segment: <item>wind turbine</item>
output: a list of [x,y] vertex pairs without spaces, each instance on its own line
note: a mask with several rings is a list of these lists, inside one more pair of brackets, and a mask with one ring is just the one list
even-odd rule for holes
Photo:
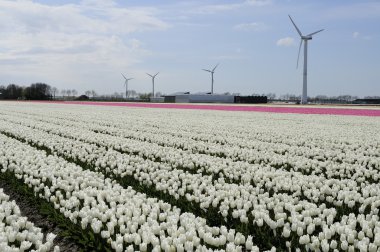
[[122,74],[121,74],[124,78],[125,79],[126,93],[126,98],[128,98],[128,81],[134,79],[132,78],[127,78]]
[[312,40],[312,36],[324,30],[324,29],[319,30],[315,32],[311,33],[307,35],[303,35],[300,30],[296,25],[290,15],[288,15],[295,28],[300,36],[301,39],[298,52],[297,63],[297,67],[298,69],[298,65],[300,53],[303,41],[304,43],[304,58],[303,77],[303,88],[302,93],[301,104],[307,104],[307,56],[308,40]]
[[214,77],[214,74],[215,70],[219,64],[219,63],[211,70],[205,69],[201,69],[203,70],[211,73],[211,94],[213,94]]
[[148,75],[152,78],[152,82],[153,88],[152,97],[155,97],[154,88],[154,83],[155,77],[160,73],[158,72],[154,75],[147,73],[147,75]]

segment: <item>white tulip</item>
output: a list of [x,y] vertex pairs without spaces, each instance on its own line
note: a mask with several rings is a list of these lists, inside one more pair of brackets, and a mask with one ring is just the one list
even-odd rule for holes
[[348,250],[348,245],[347,241],[342,241],[341,244],[341,249],[344,250]]
[[310,238],[309,235],[302,235],[299,240],[299,242],[301,245],[305,245],[309,243],[310,242]]

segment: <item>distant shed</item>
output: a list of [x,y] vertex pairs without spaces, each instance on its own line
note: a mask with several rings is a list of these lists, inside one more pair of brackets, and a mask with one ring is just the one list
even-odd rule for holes
[[267,103],[268,101],[267,96],[235,96],[234,98],[234,102],[237,103],[255,104],[262,103]]
[[183,93],[185,94],[177,94],[165,96],[165,102],[172,103],[234,103],[234,96],[230,95],[226,95],[208,94],[187,94]]
[[380,104],[380,99],[357,99],[352,102],[355,104]]
[[267,103],[267,96],[239,96],[229,95],[209,94],[205,93],[193,94],[187,93],[177,93],[165,96],[164,101],[166,103]]

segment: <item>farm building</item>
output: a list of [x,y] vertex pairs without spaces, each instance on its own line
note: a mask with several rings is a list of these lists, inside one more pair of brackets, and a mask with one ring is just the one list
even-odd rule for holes
[[225,95],[217,94],[201,93],[191,94],[188,92],[181,93],[177,93],[165,96],[163,101],[166,103],[267,103],[267,97],[263,96],[245,96]]

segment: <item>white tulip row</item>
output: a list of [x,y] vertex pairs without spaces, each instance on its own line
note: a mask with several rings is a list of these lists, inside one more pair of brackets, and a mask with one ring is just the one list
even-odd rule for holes
[[[167,165],[146,160],[138,156],[128,155],[70,139],[47,133],[51,128],[40,131],[26,127],[13,125],[4,121],[0,129],[6,129],[16,135],[36,144],[46,146],[53,151],[84,162],[93,163],[99,169],[122,176],[127,175],[133,175],[144,184],[154,184],[158,190],[163,190],[176,197],[184,196],[188,193],[193,194],[187,198],[202,202],[202,200],[193,199],[193,195],[202,197],[203,185],[209,184],[210,176],[195,174],[189,174],[183,171],[172,169],[171,165]],[[351,208],[357,204],[363,204],[360,212],[364,212],[367,205],[365,199],[369,197],[376,205],[380,195],[376,195],[380,188],[378,184],[372,184],[362,183],[358,185],[354,180],[344,179],[346,180],[327,179],[317,176],[306,176],[292,171],[288,172],[274,169],[270,167],[253,166],[242,162],[232,162],[228,164],[240,164],[236,171],[247,169],[242,175],[243,181],[239,188],[242,194],[248,192],[252,193],[251,183],[255,184],[254,192],[269,191],[280,192],[284,191],[295,196],[303,196],[316,203],[327,202],[336,206],[344,205]],[[206,208],[214,201],[215,197],[202,205]],[[86,135],[86,131],[78,130],[74,135]],[[374,170],[372,176],[376,179],[380,174]],[[61,129],[69,135],[74,136],[69,130]],[[232,184],[222,182],[228,189]],[[200,188],[196,187],[193,181],[198,181]],[[215,186],[224,180],[212,182]],[[173,177],[178,177],[177,181],[172,181]],[[104,142],[107,138],[102,138],[100,142]],[[190,185],[190,192],[185,185]],[[206,199],[210,194],[203,194]],[[147,150],[156,153],[155,149]],[[146,152],[145,155],[155,155]],[[212,206],[219,206],[218,202]],[[213,189],[212,192],[221,190]],[[240,204],[231,204],[237,206]],[[89,135],[88,139],[92,139]]]
[[[23,121],[23,123],[31,125],[34,127],[65,136],[83,140],[87,142],[100,144],[112,147],[119,150],[128,150],[132,152],[138,152],[145,156],[156,158],[169,162],[175,166],[183,166],[189,169],[194,169],[194,167],[200,167],[210,173],[217,173],[221,171],[228,177],[238,179],[249,176],[248,172],[252,166],[246,162],[234,162],[229,159],[224,159],[212,157],[204,155],[189,154],[188,152],[182,152],[176,149],[166,148],[152,144],[126,140],[120,138],[99,134],[93,132],[83,131],[77,132],[73,127],[65,127],[32,121],[26,121],[22,119],[13,119]],[[261,159],[269,160],[268,162],[272,165],[288,164],[294,166],[295,170],[301,169],[313,170],[313,174],[318,174],[318,171],[325,170],[329,177],[334,175],[344,177],[348,176],[356,178],[360,182],[372,177],[376,182],[379,176],[376,169],[371,168],[367,169],[363,166],[348,164],[340,164],[332,162],[311,162],[308,159],[294,158],[292,162],[289,157],[280,157],[282,160],[270,153],[262,152],[260,155],[266,157]],[[81,129],[86,128],[86,123],[76,126]],[[373,161],[371,165],[377,167],[378,163]],[[248,158],[246,160],[254,160],[255,158]],[[155,150],[153,153],[148,151],[152,149]],[[180,164],[177,160],[181,160]],[[238,166],[236,170],[234,166]],[[65,125],[65,122],[60,123]],[[257,157],[260,154],[255,154]]]
[[[70,123],[81,122],[95,123],[98,130],[120,130],[147,134],[145,141],[150,140],[149,133],[166,136],[160,140],[169,141],[171,137],[179,137],[178,140],[199,140],[208,144],[219,143],[229,146],[237,146],[241,148],[260,148],[260,144],[273,143],[269,148],[274,148],[279,153],[285,151],[295,155],[305,155],[305,147],[309,153],[316,151],[313,156],[324,155],[327,151],[335,155],[339,154],[350,155],[361,153],[365,156],[371,156],[380,157],[377,150],[378,142],[370,136],[375,132],[376,119],[366,118],[365,123],[358,118],[351,120],[352,117],[346,117],[311,115],[282,115],[259,113],[255,113],[250,117],[245,113],[234,112],[234,117],[231,113],[198,111],[194,113],[185,110],[175,114],[170,111],[161,110],[160,113],[145,111],[146,117],[141,117],[141,110],[129,110],[127,114],[122,114],[120,110],[103,108],[99,112],[89,113],[82,113],[82,117],[73,117],[70,110],[60,110],[58,114],[49,114],[49,119],[55,118],[59,121],[69,121]],[[24,111],[29,116],[37,115],[42,116],[46,115],[46,109],[35,107],[32,112],[29,108]],[[211,118],[215,120],[203,120],[215,113],[219,114]],[[301,124],[309,124],[313,127],[297,127]],[[358,138],[350,137],[353,132]],[[133,124],[124,123],[132,120]],[[230,131],[235,125],[239,126]],[[196,121],[196,123],[189,123],[189,121]],[[304,131],[307,134],[299,134]],[[187,145],[188,141],[182,142]],[[284,125],[280,123],[286,121]],[[263,148],[268,148],[265,144]],[[143,137],[141,134],[136,136]]]
[[[279,153],[286,152],[296,155],[305,155],[305,147],[313,156],[324,155],[328,152],[333,152],[326,156],[342,154],[351,156],[360,153],[366,156],[379,157],[377,140],[370,137],[374,133],[373,122],[360,123],[360,132],[352,130],[352,126],[357,126],[355,120],[342,120],[350,117],[320,116],[312,116],[264,114],[253,114],[259,124],[250,121],[250,124],[244,125],[247,112],[242,116],[235,116],[236,121],[230,120],[229,124],[234,123],[240,126],[232,131],[226,125],[226,119],[220,124],[210,120],[201,120],[210,114],[206,112],[197,112],[195,118],[192,112],[191,118],[187,116],[188,111],[182,111],[177,114],[185,114],[186,121],[170,112],[161,111],[157,113],[144,111],[147,117],[140,117],[140,110],[129,110],[127,115],[114,108],[112,110],[103,108],[99,113],[82,113],[81,117],[73,117],[70,110],[61,110],[57,113],[49,114],[49,120],[68,123],[73,126],[77,122],[86,122],[92,124],[100,131],[125,132],[141,138],[145,141],[150,141],[150,133],[154,133],[154,137],[163,136],[160,141],[170,141],[173,136],[177,140],[185,140],[180,143],[185,145],[193,140],[197,140],[204,142],[208,145],[215,143],[221,143],[229,147],[236,146],[243,148],[255,149],[260,147],[274,149]],[[47,115],[47,111],[40,107],[34,107],[33,110],[26,108],[23,113],[29,117],[39,117]],[[357,139],[340,133],[330,127],[335,127],[338,125],[339,130],[345,132],[349,130],[357,135],[361,134]],[[217,117],[211,118],[219,121],[223,116],[231,120],[231,114],[218,112],[209,113],[219,113]],[[315,127],[293,127],[295,125],[299,126],[300,122],[309,124]],[[192,119],[197,121],[196,125],[188,122]],[[16,112],[20,113],[23,108],[18,107]],[[280,120],[288,122],[279,126]],[[128,122],[132,120],[133,124],[124,123],[123,120]],[[308,134],[299,135],[303,131],[307,131]],[[252,132],[252,126],[259,129]],[[280,127],[287,129],[277,132]],[[324,127],[316,128],[317,123]],[[169,121],[171,122],[166,124],[162,119]],[[215,134],[216,128],[219,134]],[[274,143],[270,146],[265,144]],[[366,121],[371,120],[366,117]],[[276,131],[272,130],[275,126]]]
[[[355,151],[349,149],[325,148],[328,146],[313,146],[312,148],[304,146],[297,146],[275,142],[266,142],[253,138],[248,141],[245,137],[235,138],[225,137],[222,145],[216,141],[209,141],[211,135],[206,135],[206,141],[200,141],[198,135],[190,132],[183,136],[183,130],[171,130],[169,134],[164,134],[155,128],[148,130],[142,131],[141,126],[138,128],[122,128],[110,126],[102,126],[87,120],[75,122],[69,121],[67,126],[78,127],[87,129],[125,138],[130,138],[157,144],[168,147],[181,148],[179,149],[189,150],[194,153],[203,153],[231,158],[235,160],[263,162],[267,158],[261,158],[257,153],[270,151],[269,155],[280,156],[277,154],[286,154],[288,159],[293,156],[300,157],[305,157],[309,159],[327,160],[331,161],[338,160],[344,163],[353,164],[358,164],[376,165],[379,169],[379,163],[374,161],[373,157],[377,157],[378,160],[379,155],[369,149],[358,152],[356,148]],[[66,122],[59,118],[55,123],[59,125]],[[67,117],[66,120],[71,120]]]
[[[142,167],[136,166],[142,170],[131,172],[136,178],[146,181],[152,181],[159,190],[160,185],[171,194],[181,196],[185,195],[190,200],[200,201],[202,207],[207,208],[211,206],[218,206],[222,215],[228,214],[229,209],[233,210],[232,216],[239,219],[242,223],[246,223],[248,220],[247,216],[251,213],[254,218],[253,223],[259,227],[264,224],[270,227],[274,230],[285,230],[281,233],[285,239],[290,237],[291,233],[296,234],[301,237],[304,233],[308,232],[315,237],[324,237],[323,232],[313,233],[318,227],[326,229],[333,228],[341,223],[335,221],[336,214],[335,209],[328,209],[323,205],[319,206],[305,201],[299,201],[297,197],[289,195],[276,194],[271,197],[258,188],[254,188],[250,186],[227,184],[222,181],[215,181],[214,183],[205,176],[187,174],[183,177],[170,173],[170,169],[164,169],[162,164],[144,166]],[[361,197],[359,193],[354,194],[350,191],[357,187],[348,181],[331,180],[329,184],[325,184],[321,182],[313,184],[314,188],[310,189],[310,194],[317,194],[319,200],[321,192],[315,188],[319,186],[323,189],[321,193],[329,193],[329,190],[337,188],[335,185],[341,183],[343,191],[338,191],[337,200],[333,201],[336,205],[343,204],[350,206],[352,204],[352,197],[357,198],[357,202],[363,203],[362,212],[367,204],[371,209],[371,214],[378,214],[379,196],[375,193],[379,191],[378,187],[374,188],[368,193],[367,198]],[[29,140],[35,138],[36,143],[40,145],[51,146],[62,141],[58,146],[65,147],[62,153],[66,153],[71,157],[77,157],[74,153],[80,153],[80,150],[90,150],[95,153],[97,157],[101,156],[101,148],[96,149],[96,146],[86,146],[85,143],[75,142],[70,142],[70,139],[66,139],[34,130],[20,127],[18,129],[13,125],[9,125],[8,132],[12,129],[14,134],[21,134]],[[313,176],[304,176],[301,178],[296,178],[292,183],[298,182],[301,186],[297,185],[299,193],[302,187],[312,182]],[[179,188],[179,184],[172,178],[180,179],[181,183],[185,183],[186,187]],[[120,171],[119,166],[113,168],[108,171],[115,172]],[[189,186],[194,193],[190,196],[186,190]],[[270,211],[274,211],[275,215],[275,219],[270,218]],[[109,162],[105,162],[104,168],[112,166]],[[83,146],[79,149],[68,150],[74,148],[76,145]],[[281,183],[284,179],[284,177],[275,181]],[[204,190],[208,193],[204,196],[200,195]],[[290,211],[290,215],[285,213],[284,210]],[[82,157],[89,157],[85,154],[81,153]],[[199,181],[202,183],[197,185],[194,181]],[[276,188],[276,184],[272,183],[272,188]],[[307,244],[302,238],[300,242]],[[147,173],[142,173],[144,167]],[[314,247],[319,245],[315,241]],[[121,157],[113,160],[122,160]],[[306,195],[309,191],[303,190]],[[3,124],[2,129],[7,128]],[[59,152],[59,148],[53,150]],[[101,164],[98,169],[102,169]],[[225,200],[226,196],[230,197]],[[346,194],[344,190],[348,190]],[[320,241],[328,239],[321,239]],[[304,181],[303,178],[308,180]]]
[[[290,166],[292,171],[306,171],[315,175],[322,175],[328,178],[353,178],[360,183],[366,181],[369,177],[375,182],[379,180],[380,176],[380,158],[368,161],[362,160],[363,165],[347,163],[338,163],[330,160],[320,161],[314,161],[308,158],[304,157],[277,154],[275,151],[264,151],[250,150],[245,152],[239,151],[234,148],[230,149],[227,153],[238,153],[246,158],[244,162],[235,162],[230,154],[226,154],[229,158],[222,158],[185,151],[171,147],[164,147],[157,144],[147,142],[143,142],[105,134],[100,134],[85,129],[89,127],[84,123],[69,126],[65,126],[65,121],[53,124],[9,116],[4,118],[11,121],[56,134],[107,147],[123,152],[138,153],[142,156],[150,158],[154,160],[158,159],[162,162],[166,162],[175,167],[184,167],[190,171],[193,170],[197,172],[202,171],[211,174],[217,174],[221,172],[228,178],[240,181],[248,182],[251,177],[251,173],[256,173],[257,167],[268,166],[280,167],[285,166]],[[252,165],[253,161],[260,164]],[[251,182],[256,183],[253,178]]]
[[[45,252],[53,250],[53,242],[56,236],[52,233],[48,233],[45,237],[40,228],[35,227],[33,223],[27,220],[27,217],[22,216],[21,211],[15,201],[10,201],[8,195],[4,193],[2,188],[0,188],[0,251],[5,251],[9,252],[16,251],[34,251]],[[59,252],[59,246],[54,246],[54,252]]]
[[9,171],[13,172],[18,179],[22,179],[40,197],[52,202],[57,209],[74,223],[80,224],[83,229],[90,228],[94,233],[98,233],[117,251],[130,251],[137,247],[140,251],[146,251],[150,245],[156,251],[171,249],[176,249],[180,251],[197,249],[201,251],[207,251],[214,247],[233,251],[243,249],[258,251],[257,247],[252,245],[252,237],[245,237],[240,233],[224,227],[210,227],[206,224],[206,220],[189,213],[181,213],[180,209],[153,198],[148,198],[143,194],[137,193],[130,187],[124,189],[114,181],[105,178],[101,174],[85,170],[58,157],[46,154],[20,142],[0,134],[0,163],[2,167],[2,172]]
[[[256,156],[257,151],[268,151],[273,155],[278,156],[278,154],[293,156],[307,157],[309,159],[316,159],[320,160],[346,162],[350,164],[369,166],[373,165],[379,167],[379,162],[374,162],[375,160],[379,161],[380,154],[373,148],[363,147],[363,145],[358,145],[355,149],[351,149],[354,144],[334,146],[334,143],[327,142],[317,143],[323,145],[311,145],[313,141],[308,145],[296,146],[282,143],[284,142],[268,142],[253,138],[248,141],[249,135],[240,138],[225,136],[225,140],[222,145],[211,141],[198,141],[193,138],[199,138],[199,134],[189,133],[184,135],[182,129],[171,130],[169,134],[156,128],[142,127],[139,125],[128,125],[128,128],[118,127],[108,123],[104,126],[90,120],[81,120],[80,118],[64,117],[44,119],[40,116],[28,116],[28,117],[40,120],[43,122],[52,122],[59,125],[84,128],[122,137],[135,139],[172,147],[189,150],[195,153],[203,153],[220,155],[240,160],[254,160],[263,162],[267,158],[261,158],[252,159],[252,156]],[[210,135],[206,137],[208,140],[214,136]],[[358,150],[363,148],[363,152]]]

